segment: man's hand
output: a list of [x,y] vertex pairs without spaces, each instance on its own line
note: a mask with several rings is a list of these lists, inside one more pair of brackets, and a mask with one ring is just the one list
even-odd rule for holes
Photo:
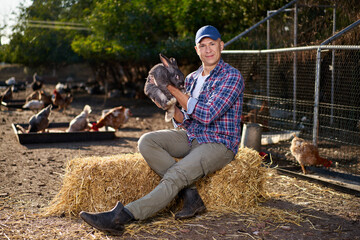
[[187,110],[187,104],[189,97],[189,96],[184,93],[180,90],[176,88],[176,87],[172,85],[168,85],[167,88],[170,92],[177,100],[179,102],[183,109]]

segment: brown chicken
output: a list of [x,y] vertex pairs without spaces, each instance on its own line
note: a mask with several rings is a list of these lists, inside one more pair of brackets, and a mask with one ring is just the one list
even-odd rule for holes
[[257,108],[255,108],[249,111],[247,115],[244,115],[242,119],[243,119],[244,122],[255,123],[259,123],[265,125],[267,125],[267,118],[262,117],[264,116],[268,116],[269,114],[269,108],[266,100],[265,100],[261,102],[263,103],[262,104],[259,109]]
[[36,91],[35,91],[29,94],[26,98],[26,102],[30,102],[32,100],[40,100],[40,95],[41,95],[39,90],[38,90]]
[[52,106],[52,105],[47,106],[49,107],[44,108],[37,114],[32,116],[29,120],[29,127],[26,129],[19,125],[17,125],[17,128],[21,130],[20,131],[24,133],[35,132],[40,132],[38,131],[44,132],[45,130],[49,125],[49,120],[48,118],[51,112]]
[[49,106],[47,105],[52,104],[51,96],[48,95],[45,91],[41,90],[37,90],[28,95],[26,99],[26,102],[30,102],[32,100],[39,100],[43,102],[44,104],[44,106]]
[[54,95],[54,98],[52,100],[53,105],[57,106],[59,111],[60,110],[63,109],[65,111],[66,109],[70,104],[73,100],[73,97],[71,93],[69,93],[64,96],[63,96],[55,90],[53,91]]
[[51,95],[50,95],[44,91],[42,89],[40,92],[40,99],[38,99],[44,102],[44,106],[48,106],[48,105],[52,104]]
[[94,130],[94,131],[98,131],[98,129],[104,126],[107,126],[112,127],[116,130],[128,121],[129,117],[133,115],[132,114],[129,108],[126,108],[122,106],[120,106],[111,109],[104,114],[97,123],[93,123],[92,127],[90,128]]
[[314,166],[318,165],[322,165],[326,167],[330,167],[332,163],[332,162],[326,159],[319,156],[319,153],[317,147],[316,147],[312,144],[307,142],[303,139],[298,137],[294,134],[294,137],[291,143],[290,150],[292,154],[299,163],[304,174],[306,174],[305,165]]

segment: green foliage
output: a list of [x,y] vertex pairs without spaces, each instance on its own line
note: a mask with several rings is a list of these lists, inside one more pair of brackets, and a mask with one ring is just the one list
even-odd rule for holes
[[86,9],[80,11],[78,4],[86,5],[90,1],[74,1],[52,0],[46,1],[34,1],[30,7],[26,8],[22,8],[18,23],[14,28],[10,43],[2,49],[1,60],[13,63],[19,63],[34,68],[56,68],[77,62],[82,61],[82,57],[73,51],[71,47],[71,43],[74,37],[84,33],[69,30],[46,28],[40,28],[30,27],[26,24],[28,20],[55,21],[62,21],[67,22],[77,18],[79,16],[83,16]]

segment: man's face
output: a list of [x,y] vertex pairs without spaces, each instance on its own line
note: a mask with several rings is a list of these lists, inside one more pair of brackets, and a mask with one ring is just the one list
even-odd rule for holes
[[212,38],[204,37],[195,47],[196,51],[204,66],[205,67],[215,68],[221,57],[221,51],[223,50],[224,44],[224,43],[220,38],[216,40],[210,39]]

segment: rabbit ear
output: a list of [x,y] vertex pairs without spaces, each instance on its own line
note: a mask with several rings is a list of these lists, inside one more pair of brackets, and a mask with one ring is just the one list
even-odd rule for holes
[[160,54],[160,59],[162,63],[163,63],[166,68],[170,67],[171,62],[170,61],[167,57],[160,53],[159,56]]
[[170,58],[170,62],[173,63],[171,64],[177,67],[177,63],[175,58]]

